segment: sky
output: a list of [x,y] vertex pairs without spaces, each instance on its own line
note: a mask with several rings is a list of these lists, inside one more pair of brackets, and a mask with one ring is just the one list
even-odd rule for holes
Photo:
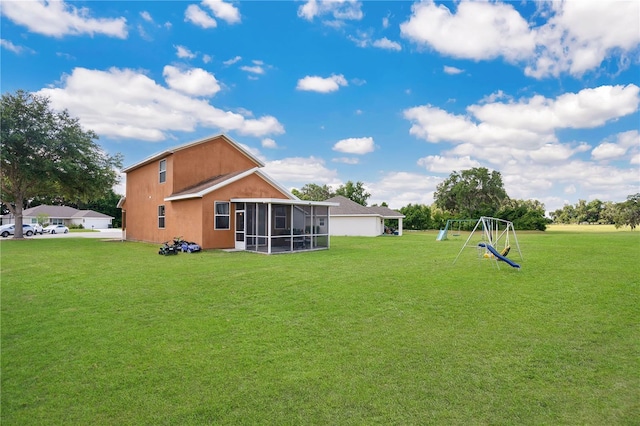
[[[65,110],[99,135],[98,143],[108,154],[122,153],[125,167],[168,148],[223,132],[265,162],[264,171],[285,187],[299,189],[309,183],[336,187],[349,181],[362,182],[370,195],[368,205],[385,203],[396,209],[411,204],[433,204],[435,187],[454,172],[482,166],[501,173],[507,194],[514,199],[536,199],[550,212],[581,200],[621,201],[640,191],[640,2],[589,0],[542,2],[458,1],[195,1],[1,1],[0,6],[0,83],[3,95],[21,89],[49,97],[52,109]],[[114,189],[124,196],[123,182]]]

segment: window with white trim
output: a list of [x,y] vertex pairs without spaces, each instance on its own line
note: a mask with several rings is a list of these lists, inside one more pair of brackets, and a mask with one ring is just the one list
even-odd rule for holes
[[159,183],[164,183],[166,180],[166,159],[162,159],[164,160],[160,160],[159,165]]
[[165,206],[163,205],[159,205],[158,208],[158,228],[163,229],[165,228]]
[[230,229],[230,202],[217,202],[217,200],[214,204],[214,229],[219,230],[226,230]]

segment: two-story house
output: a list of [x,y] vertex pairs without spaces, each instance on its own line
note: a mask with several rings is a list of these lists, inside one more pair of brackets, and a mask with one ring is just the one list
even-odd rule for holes
[[186,240],[198,243],[205,249],[234,249],[270,253],[289,252],[329,248],[329,208],[338,204],[329,202],[317,202],[300,200],[262,171],[263,162],[225,135],[218,135],[165,150],[126,168],[126,195],[118,204],[122,211],[124,240],[161,243],[179,236]]

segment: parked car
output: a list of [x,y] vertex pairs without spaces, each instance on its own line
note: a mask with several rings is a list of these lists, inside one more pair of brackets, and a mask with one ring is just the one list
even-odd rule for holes
[[[4,238],[8,237],[10,235],[14,235],[15,233],[15,224],[8,224],[0,227],[0,235]],[[23,224],[23,235],[28,236],[33,236],[35,231],[34,228],[27,224]]]
[[35,224],[31,224],[34,230],[34,234],[38,234],[38,233],[42,235],[43,233],[43,228],[41,224],[37,223]]
[[65,234],[69,232],[69,228],[63,225],[49,225],[42,230],[46,233],[54,234],[59,233],[65,233]]

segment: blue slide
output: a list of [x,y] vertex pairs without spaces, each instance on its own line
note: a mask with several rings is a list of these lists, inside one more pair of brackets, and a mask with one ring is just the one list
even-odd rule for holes
[[515,268],[520,268],[520,265],[512,261],[506,257],[502,255],[492,246],[481,242],[479,245],[481,247],[485,247],[497,258]]

